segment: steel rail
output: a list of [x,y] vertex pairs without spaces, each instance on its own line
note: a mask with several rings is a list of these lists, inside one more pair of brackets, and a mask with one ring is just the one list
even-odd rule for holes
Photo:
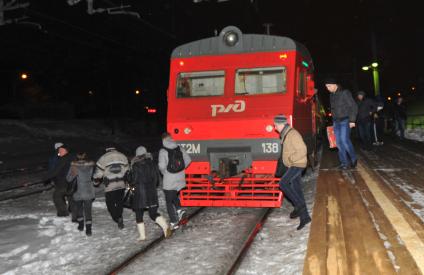
[[[136,260],[138,258],[145,254],[152,249],[162,242],[164,239],[165,241],[165,236],[162,234],[160,237],[155,239],[146,246],[142,248],[138,251],[136,252],[121,263],[112,269],[111,271],[107,272],[107,274],[112,275],[116,275],[126,267]],[[191,219],[198,215],[201,211],[205,209],[204,207],[200,207],[193,212],[191,213],[182,221],[180,223],[184,224],[188,222]]]

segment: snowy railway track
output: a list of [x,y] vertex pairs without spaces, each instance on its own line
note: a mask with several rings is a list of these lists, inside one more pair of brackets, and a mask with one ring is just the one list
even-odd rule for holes
[[37,182],[26,183],[22,185],[9,187],[0,191],[0,201],[2,201],[24,197],[40,193],[47,191],[53,188],[53,185],[49,184],[50,185],[45,186],[43,181],[35,181]]
[[258,218],[256,222],[252,224],[252,227],[249,233],[247,238],[241,248],[240,248],[239,252],[235,254],[231,265],[228,266],[228,269],[222,274],[230,275],[235,274],[238,269],[240,266],[245,256],[256,236],[259,232],[265,223],[268,216],[271,212],[271,208],[266,208],[268,209],[263,209],[258,217]]
[[15,177],[21,175],[29,174],[31,173],[35,173],[43,171],[47,168],[45,165],[39,165],[41,166],[37,166],[29,168],[16,168],[4,170],[0,171],[0,179],[11,177]]
[[[126,259],[126,260],[115,267],[109,272],[107,274],[111,275],[115,275],[117,274],[132,263],[138,258],[139,258],[158,245],[167,238],[162,234],[160,237],[155,239],[146,246],[141,249]],[[187,215],[187,217],[181,223],[185,225],[188,221],[196,216],[205,209],[204,207],[200,207],[191,213]]]
[[[231,254],[222,256],[226,260],[216,264],[220,266],[216,274],[235,274],[243,261],[244,257],[249,249],[256,236],[263,226],[272,210],[269,208],[264,209],[251,209],[254,213],[250,213],[253,217],[247,221],[246,219],[240,230],[232,230],[235,234],[240,233],[234,242],[228,244],[231,248]],[[141,262],[145,256],[147,258],[158,253],[152,248],[158,248],[160,251],[159,245],[166,246],[165,239],[162,234],[161,238],[156,239],[138,252],[130,257],[107,274],[128,274],[142,270],[147,271]],[[219,254],[223,252],[219,249],[223,249],[218,246],[216,247],[211,247],[201,252],[195,252],[196,256],[200,256],[200,253],[204,253],[206,259],[213,265],[213,260],[209,259],[205,253],[213,253]],[[200,231],[205,229],[214,231],[226,235],[218,228],[211,226],[204,228],[192,221],[191,225]],[[187,219],[192,219],[199,213],[206,209],[213,211],[211,208],[199,208]],[[184,237],[182,233],[178,232],[169,239],[175,238]],[[177,261],[180,265],[191,265],[176,259],[172,259],[173,261]],[[186,259],[193,260],[194,256],[187,254]],[[183,240],[180,245],[188,245]],[[210,238],[210,236],[206,234],[204,238]],[[169,240],[171,241],[180,242],[180,240]],[[225,249],[224,254],[229,252]],[[182,273],[175,270],[173,271],[177,273]],[[245,209],[244,209],[241,211],[250,211]],[[203,263],[198,263],[199,267]],[[189,270],[184,271],[189,273]],[[190,235],[191,233],[186,234]]]

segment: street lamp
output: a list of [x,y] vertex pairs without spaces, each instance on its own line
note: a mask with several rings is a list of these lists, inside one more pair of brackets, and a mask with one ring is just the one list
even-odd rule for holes
[[26,73],[22,73],[21,75],[21,79],[25,80],[26,78],[27,80],[28,76]]
[[379,73],[378,70],[378,63],[376,62],[374,62],[370,64],[372,65],[364,66],[362,68],[363,71],[368,71],[371,69],[373,73],[373,82],[374,86],[375,96],[378,96],[380,93]]

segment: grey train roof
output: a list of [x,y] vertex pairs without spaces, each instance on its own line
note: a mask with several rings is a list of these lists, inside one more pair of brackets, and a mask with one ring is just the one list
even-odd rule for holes
[[[199,40],[182,45],[174,49],[171,55],[172,58],[189,57],[207,55],[215,55],[232,54],[256,52],[275,52],[287,50],[295,50],[300,52],[304,58],[311,62],[312,60],[309,52],[306,47],[290,38],[286,37],[268,35],[254,34],[242,34],[238,28],[231,26],[223,29],[219,36]],[[237,33],[239,40],[235,45],[231,46],[227,45],[224,41],[225,34],[229,31]]]

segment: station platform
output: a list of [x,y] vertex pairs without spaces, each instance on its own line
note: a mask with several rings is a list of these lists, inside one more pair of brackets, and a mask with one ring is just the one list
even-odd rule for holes
[[359,161],[356,169],[348,171],[340,171],[333,168],[338,165],[337,150],[324,149],[318,179],[310,234],[303,274],[424,274],[424,228],[423,217],[424,212],[421,205],[414,202],[423,198],[414,197],[414,190],[424,190],[424,144],[407,141],[387,140],[384,146],[377,147],[372,151],[357,150]]

